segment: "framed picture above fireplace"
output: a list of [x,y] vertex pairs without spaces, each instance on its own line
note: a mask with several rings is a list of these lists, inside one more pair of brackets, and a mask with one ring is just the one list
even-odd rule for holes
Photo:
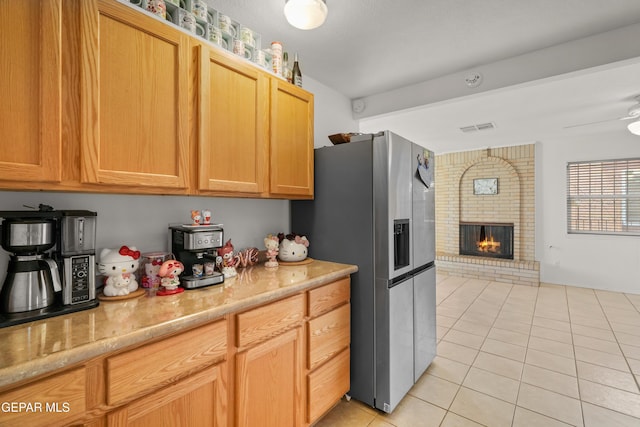
[[498,178],[481,178],[473,180],[474,192],[475,195],[493,195],[498,193]]

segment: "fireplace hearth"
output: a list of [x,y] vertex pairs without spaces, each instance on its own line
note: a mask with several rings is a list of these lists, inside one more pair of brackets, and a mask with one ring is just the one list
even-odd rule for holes
[[514,259],[513,249],[514,245],[513,236],[514,225],[506,223],[488,223],[466,222],[460,224],[460,229],[459,238],[460,244],[459,251],[460,255],[468,255],[482,257],[510,259]]

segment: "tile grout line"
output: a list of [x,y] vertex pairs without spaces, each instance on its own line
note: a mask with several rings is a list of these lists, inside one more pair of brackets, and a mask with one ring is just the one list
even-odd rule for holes
[[569,300],[569,294],[566,286],[564,286],[565,296],[567,304],[567,310],[569,318],[569,325],[571,336],[572,349],[574,358],[574,363],[576,375],[576,384],[578,392],[578,399],[580,406],[580,411],[583,427],[585,422],[585,418],[584,407],[582,397],[578,367],[578,362],[576,352],[576,345],[574,337],[574,332],[571,312]]
[[[450,410],[451,406],[458,395],[472,367],[478,356],[482,351],[482,347],[486,341],[489,333],[494,326],[504,306],[516,285],[510,283],[510,289],[500,306],[498,313],[491,324],[489,331],[483,339],[482,343],[478,349],[478,353],[476,354],[459,386],[458,384],[458,389],[447,409],[447,413],[451,412],[456,415],[468,419],[470,419]],[[490,280],[480,293],[474,299],[460,316],[458,319],[459,320],[477,300],[492,282]],[[507,403],[511,403],[483,392],[479,392],[475,390],[469,389]],[[515,409],[517,406],[517,395],[516,397],[516,403],[514,403],[514,412],[512,416],[512,420],[511,425],[513,425],[515,414]],[[522,375],[522,370],[520,374],[518,389],[520,387]],[[470,420],[473,422],[480,424],[477,420]],[[506,285],[505,283],[495,282],[501,285]],[[440,427],[444,421],[444,417],[440,424]],[[536,300],[537,298],[537,291],[536,293]],[[475,369],[481,369],[480,367]]]
[[[478,348],[478,353],[474,358],[465,375],[460,384],[457,384],[458,388],[451,401],[446,409],[445,415],[439,424],[440,427],[445,420],[447,413],[451,412],[456,415],[467,419],[469,419],[461,415],[451,411],[450,409],[452,405],[459,393],[462,387],[462,384],[466,378],[473,363],[479,354],[480,350]],[[453,327],[463,316],[486,289],[490,282],[490,280],[484,287],[481,292],[480,292],[460,315],[457,320],[449,329],[450,331]],[[470,421],[480,424],[475,419]],[[474,279],[467,279],[463,284],[467,282]],[[456,289],[456,290],[463,286],[462,284],[460,287]],[[443,340],[446,335],[443,336]],[[445,301],[443,300],[441,303]],[[436,353],[437,356],[437,350]]]
[[[529,331],[527,339],[527,344],[525,348],[525,356],[523,362],[522,370],[520,374],[518,385],[518,389],[515,400],[514,411],[512,418],[512,427],[515,422],[516,411],[518,407],[518,402],[520,394],[521,387],[523,382],[523,378],[529,347],[529,343],[531,339],[531,334],[533,327],[533,321],[534,323],[536,309],[538,305],[538,300],[540,296],[540,288],[538,287],[536,294],[535,301],[533,305],[533,313],[530,326],[529,324]],[[537,413],[535,410],[531,412]],[[526,410],[527,408],[522,407]]]
[[[595,297],[599,304],[609,326],[613,334],[621,354],[624,359],[626,365],[632,378],[635,383],[638,390],[640,393],[640,383],[637,377],[633,373],[633,371],[626,355],[622,348],[619,340],[609,318],[605,309],[603,308],[601,300],[598,296],[597,292],[594,291]],[[634,308],[636,307],[629,301]],[[625,294],[625,298],[627,298]]]

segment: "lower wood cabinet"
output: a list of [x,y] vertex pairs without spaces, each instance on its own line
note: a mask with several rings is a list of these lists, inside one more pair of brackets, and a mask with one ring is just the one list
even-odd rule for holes
[[142,427],[173,426],[223,426],[227,424],[226,417],[226,400],[223,374],[227,368],[225,363],[204,369],[198,373],[147,396],[108,414],[107,419],[107,426],[137,426]]
[[302,425],[302,415],[303,337],[302,331],[305,314],[305,294],[299,294],[236,315],[237,337],[235,410],[237,426],[270,426],[277,427]]
[[302,363],[302,326],[292,329],[240,353],[236,357],[236,425],[250,427],[255,426],[272,427],[295,426],[302,425],[302,395],[301,391]]
[[98,357],[23,385],[0,388],[0,400],[4,405],[22,402],[43,405],[42,410],[14,412],[1,410],[0,426],[59,426],[73,425],[98,426],[259,426],[294,427],[311,425],[332,408],[349,389],[350,343],[349,277],[239,313],[229,314],[213,322],[130,348]]
[[350,278],[346,278],[309,291],[308,307],[309,317],[307,324],[307,378],[306,389],[307,393],[306,422],[313,423],[334,406],[350,388]]
[[350,388],[350,350],[347,348],[340,353],[312,372],[308,376],[307,390],[308,390],[307,404],[308,422],[315,422],[325,413],[335,405],[339,400]]
[[[75,419],[83,416],[87,408],[87,376],[84,367],[79,367],[46,378],[15,389],[0,393],[0,402],[2,406],[0,414],[0,425],[4,427],[9,426],[41,426],[64,425]],[[21,404],[30,406],[20,407]]]
[[163,387],[179,378],[203,368],[223,359],[227,353],[227,327],[226,320],[221,320],[139,348],[107,358],[106,363],[106,383],[107,393],[106,398],[107,404],[114,406],[144,395]]

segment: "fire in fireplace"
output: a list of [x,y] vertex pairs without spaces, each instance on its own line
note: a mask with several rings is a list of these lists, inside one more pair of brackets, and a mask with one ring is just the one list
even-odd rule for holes
[[499,223],[470,223],[460,223],[460,255],[467,255],[496,258],[513,259],[513,224]]

